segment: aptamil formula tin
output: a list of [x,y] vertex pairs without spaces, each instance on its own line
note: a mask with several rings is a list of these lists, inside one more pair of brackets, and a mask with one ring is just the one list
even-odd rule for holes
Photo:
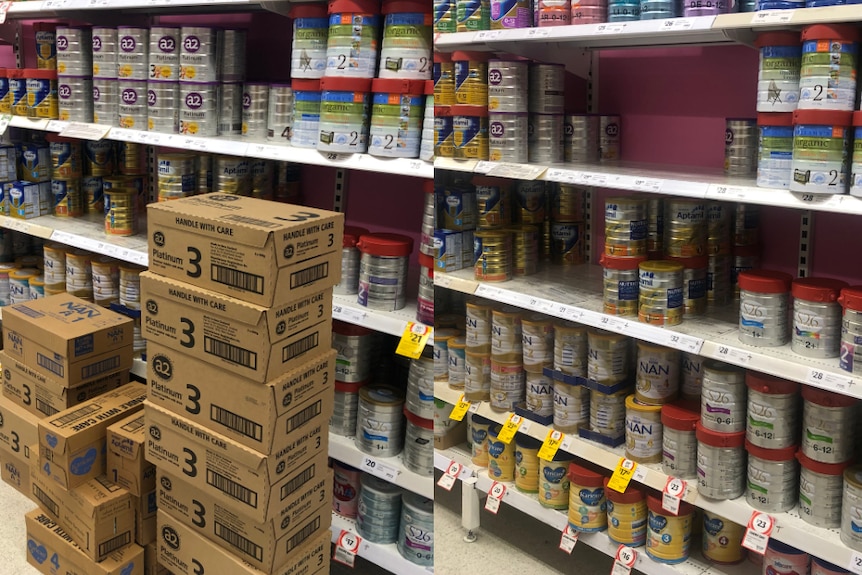
[[217,29],[211,27],[189,26],[181,27],[180,64],[180,80],[187,82],[215,82],[219,80],[217,59],[218,55],[217,39],[218,35]]
[[370,114],[370,101],[371,81],[367,79],[347,77],[324,77],[321,81],[321,99],[318,150],[338,152],[363,153],[367,151],[367,138]]
[[120,96],[120,100],[118,110],[118,123],[120,127],[132,129],[143,130],[147,128],[147,82],[135,80],[118,80],[118,85]]
[[7,74],[9,85],[10,100],[9,107],[12,114],[18,116],[28,116],[26,80],[24,77],[24,70],[18,69],[8,69]]
[[291,78],[296,79],[300,78],[317,79],[323,77],[326,66],[326,55],[329,26],[326,7],[321,3],[301,3],[292,5],[290,15],[293,20],[293,39],[291,47]]
[[433,29],[434,33],[450,33],[456,31],[456,0],[434,0],[433,5]]
[[177,27],[165,26],[152,26],[149,32],[149,70],[148,79],[160,81],[179,81],[180,74],[181,29]]
[[379,29],[382,22],[378,10],[378,3],[374,0],[330,0],[328,9],[329,17],[329,31],[327,45],[327,61],[325,77],[375,78],[377,70]]
[[53,70],[28,69],[24,71],[27,100],[27,116],[31,118],[57,119],[59,115],[58,99],[57,72]]
[[667,260],[646,261],[639,265],[639,304],[638,317],[641,322],[649,323],[655,325],[677,325],[682,322],[684,310],[683,303],[683,265],[677,262]]
[[83,215],[84,209],[81,186],[81,180],[77,178],[73,179],[64,179],[56,178],[51,180],[51,188],[53,199],[54,211],[54,215],[60,217],[79,217]]
[[117,56],[119,49],[117,27],[109,27],[97,26],[92,29],[92,76],[102,78],[117,78]]
[[94,120],[93,99],[93,80],[89,77],[63,76],[58,78],[57,94],[58,98],[59,119],[65,121],[90,123]]
[[179,133],[196,136],[218,136],[217,104],[218,98],[218,83],[214,82],[208,83],[200,83],[181,82],[179,86],[179,99],[180,103],[179,122]]
[[116,77],[119,79],[146,80],[150,78],[149,57],[149,29],[129,26],[119,26],[117,30],[118,45],[117,58],[117,72]]
[[147,103],[148,117],[147,122],[149,131],[168,133],[177,133],[179,128],[179,110],[181,109],[180,90],[179,84],[174,81],[149,80],[147,84]]
[[454,147],[453,156],[457,159],[468,159],[485,160],[489,159],[488,122],[488,109],[477,106],[459,105],[451,107],[452,118],[453,142]]
[[37,64],[37,68],[56,70],[57,66],[56,51],[56,32],[57,24],[50,22],[36,22],[33,26],[33,30],[35,34],[35,40]]

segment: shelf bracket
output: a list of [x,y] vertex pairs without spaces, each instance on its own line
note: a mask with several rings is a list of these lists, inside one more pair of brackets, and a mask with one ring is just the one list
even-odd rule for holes
[[346,213],[347,205],[346,206],[347,199],[348,171],[340,168],[335,170],[335,181],[333,201],[333,205],[332,210],[336,212]]
[[733,42],[751,47],[755,47],[755,41],[758,34],[749,29],[724,29],[722,32],[725,38]]
[[473,542],[477,540],[476,533],[480,525],[480,515],[479,498],[476,487],[478,481],[476,477],[466,477],[461,480],[462,490],[461,496],[462,504],[461,524],[465,531],[464,541],[468,542]]
[[801,213],[800,220],[800,224],[797,277],[802,278],[810,277],[812,265],[814,216],[813,211],[807,210]]
[[265,10],[282,16],[288,17],[293,3],[286,0],[268,0],[266,1],[260,2],[260,7]]

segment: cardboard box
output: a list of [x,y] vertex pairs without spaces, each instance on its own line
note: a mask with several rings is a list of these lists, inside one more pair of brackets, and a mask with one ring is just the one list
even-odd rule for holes
[[101,561],[115,550],[120,549],[132,543],[135,529],[135,515],[130,494],[123,488],[110,482],[104,475],[89,480],[77,488],[67,491],[62,489],[48,477],[36,470],[31,471],[32,495],[46,515],[59,524],[72,538],[81,550],[93,561]]
[[339,213],[227,194],[213,193],[148,205],[149,269],[156,273],[270,308],[331,287],[340,281],[341,256],[344,215]]
[[467,425],[465,421],[456,422],[449,419],[448,423],[451,424],[443,435],[434,435],[434,448],[440,450],[447,449],[454,446],[463,444],[467,442]]
[[131,319],[100,306],[68,294],[59,294],[6,307],[3,311],[3,330],[18,333],[23,338],[39,342],[70,363],[75,362],[110,351],[131,346],[133,342],[133,323]]
[[64,488],[69,489],[82,484],[88,479],[105,473],[107,427],[141,409],[146,396],[146,388],[136,383],[131,383],[108,393],[39,421],[40,467]]
[[135,497],[139,497],[154,490],[156,478],[155,467],[145,459],[144,450],[146,435],[144,416],[142,412],[138,412],[108,427],[106,439],[107,445],[107,474],[110,479],[126,489]]
[[144,271],[141,275],[141,291],[144,302],[142,324],[144,337],[235,373],[261,382],[278,377],[288,369],[291,362],[308,357],[331,346],[331,289],[314,293],[276,308],[266,308]]
[[135,542],[139,545],[147,545],[155,541],[156,537],[156,513],[157,509],[156,496],[156,490],[154,489],[140,497],[133,497],[133,505],[135,509],[135,518],[136,522],[135,537]]
[[[32,461],[28,461],[21,458],[13,457],[4,452],[0,456],[0,479],[14,488],[23,495],[32,500],[33,498],[31,487],[30,474]],[[38,444],[31,447],[33,453],[38,453]]]
[[322,392],[332,393],[335,375],[336,352],[330,349],[301,363],[293,364],[291,370],[276,379],[264,384],[236,377],[212,364],[203,362],[155,343],[148,343],[148,401],[154,404],[206,426],[262,453],[271,453],[283,447],[283,439],[303,420],[316,414],[322,407],[322,400],[316,397]]
[[[307,540],[328,529],[331,523],[332,473],[328,470],[314,481],[308,480],[294,490],[291,496],[281,502],[279,513],[265,522],[256,521],[223,506],[224,496],[219,497],[198,489],[177,476],[159,469],[158,509],[166,512],[193,530],[240,557],[245,561],[266,572],[288,561],[292,551]],[[315,463],[321,467],[325,467],[327,459],[321,458]]]
[[[211,542],[160,509],[158,515],[158,540],[159,562],[165,566],[175,575],[194,575],[198,573],[225,575],[264,575],[264,573],[244,562],[237,556]],[[293,551],[291,559],[284,565],[270,572],[273,575],[316,575],[320,573],[329,573],[330,549],[331,534],[327,531],[312,539]]]
[[171,575],[167,568],[158,563],[158,549],[156,544],[153,542],[144,546],[144,553],[145,557],[144,561],[145,571],[145,575]]
[[0,398],[0,449],[11,457],[27,461],[38,459],[38,450],[31,454],[31,447],[38,444],[38,426],[40,419],[5,398]]
[[121,386],[129,382],[129,370],[124,370],[109,374],[93,381],[70,388],[64,383],[42,373],[0,351],[0,364],[3,370],[3,396],[39,417],[49,416]]
[[199,424],[149,403],[146,404],[145,412],[148,436],[146,458],[167,472],[184,478],[197,488],[223,498],[225,505],[258,521],[265,521],[277,508],[276,501],[288,495],[297,481],[297,469],[312,475],[316,468],[307,469],[302,464],[328,452],[328,421],[332,398],[331,394],[324,393],[329,406],[322,414],[289,434],[290,443],[285,448],[271,455],[261,454]]
[[27,562],[45,575],[144,575],[144,551],[142,547],[132,544],[114,552],[101,562],[97,563],[88,558],[74,542],[68,533],[38,508],[25,515],[27,538]]

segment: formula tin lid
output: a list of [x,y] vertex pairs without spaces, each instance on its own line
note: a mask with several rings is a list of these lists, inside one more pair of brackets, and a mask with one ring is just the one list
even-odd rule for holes
[[801,394],[804,400],[826,407],[851,407],[856,405],[860,401],[855,398],[824,390],[805,385],[802,387]]
[[766,394],[794,394],[799,392],[799,383],[790,381],[763,373],[750,370],[746,372],[746,377],[745,381],[748,388],[755,391]]
[[758,113],[757,118],[757,126],[793,126],[793,112],[787,112],[785,113]]
[[798,450],[798,446],[794,445],[786,448],[776,449],[770,449],[761,447],[753,444],[746,439],[745,442],[745,449],[749,454],[764,460],[773,461],[785,461],[794,460],[796,454]]
[[405,491],[402,499],[403,505],[409,508],[417,519],[427,521],[431,521],[433,518],[434,503],[432,499],[426,498],[418,494],[409,491]]
[[698,441],[714,447],[742,447],[745,440],[745,431],[730,433],[724,433],[718,432],[705,428],[700,421],[696,423],[696,438]]
[[801,42],[799,31],[773,31],[773,32],[759,33],[754,43],[756,47],[761,48],[765,46],[784,46],[799,47]]
[[19,268],[9,272],[10,279],[22,280],[37,276],[39,274],[39,270],[32,268]]
[[434,117],[449,117],[453,116],[452,111],[453,106],[434,105]]
[[668,260],[651,260],[640,263],[639,267],[640,271],[645,272],[663,273],[676,272],[683,272],[683,266],[681,263]]
[[422,0],[383,0],[381,11],[382,14],[405,13],[411,13],[432,14],[432,3]]
[[37,69],[23,69],[23,77],[30,79],[40,79],[57,80],[57,70]]
[[682,264],[685,269],[703,269],[708,268],[709,262],[709,258],[708,254],[703,256],[684,257],[668,256],[666,258],[667,260],[674,261]]
[[350,336],[366,336],[375,333],[371,329],[361,326],[341,321],[336,319],[337,320],[333,320],[333,333],[337,335]]
[[[673,514],[663,508],[661,498],[649,494],[646,499],[649,510],[656,514],[664,516],[673,516]],[[694,507],[689,503],[681,500],[677,516],[682,516],[689,515],[694,512]]]
[[836,574],[847,574],[851,573],[851,572],[834,564],[828,562],[820,558],[812,556],[812,562],[818,564],[821,568],[821,570],[830,571]]
[[336,380],[334,386],[335,391],[339,392],[350,393],[358,393],[359,389],[364,386],[369,384],[371,380],[366,380],[355,382],[344,382]]
[[862,111],[856,111],[854,112],[853,113],[853,126],[862,126]]
[[328,77],[324,77],[320,79],[320,90],[336,91],[359,92],[367,93],[371,91],[371,78],[365,78],[335,77],[332,76]]
[[608,487],[609,477],[605,477],[603,480],[604,489],[606,498],[616,504],[633,504],[644,500],[645,496],[644,492],[636,487],[634,483],[630,483],[622,493]]
[[424,93],[426,96],[435,94],[434,93],[434,81],[432,80],[425,80]]
[[604,487],[604,476],[591,470],[574,463],[570,463],[568,471],[568,476],[570,481],[581,487]]
[[[484,106],[460,105],[450,106],[451,114],[453,116],[488,117],[488,108]],[[435,107],[435,116],[436,114],[436,105]]]
[[378,407],[391,408],[396,408],[400,410],[404,402],[404,396],[401,391],[391,386],[375,384],[376,385],[366,385],[360,389],[360,397],[365,401]]
[[842,288],[838,301],[845,308],[849,308],[853,310],[862,310],[862,286],[851,286],[851,287]]
[[817,24],[807,26],[803,28],[801,37],[802,41],[815,40],[819,39],[844,41],[851,42],[856,42],[860,40],[860,34],[859,29],[854,26],[843,24]]
[[301,18],[322,18],[327,16],[327,8],[322,3],[314,2],[304,3],[294,4],[291,8],[288,15],[289,17],[294,19]]
[[433,55],[433,59],[434,63],[452,62],[452,54],[450,53],[435,51]]
[[33,31],[55,31],[59,23],[45,22],[37,22],[33,24]]
[[740,272],[738,275],[738,282],[740,289],[761,293],[778,293],[789,292],[793,277],[786,273],[772,270],[759,269]]
[[647,413],[660,413],[662,409],[662,405],[653,405],[645,404],[636,400],[634,393],[626,397],[625,401],[626,409]]
[[413,239],[405,235],[390,233],[373,233],[361,236],[357,246],[364,253],[377,256],[400,257],[405,257],[411,254],[413,247]]
[[347,13],[366,14],[376,15],[380,13],[379,0],[329,0],[328,9],[329,14]]
[[376,78],[372,80],[371,91],[375,93],[394,93],[416,95],[424,95],[426,80],[413,80],[393,78]]
[[526,449],[536,450],[541,449],[542,441],[534,438],[524,433],[516,433],[515,440],[517,446]]
[[733,246],[733,257],[751,257],[760,255],[760,245],[749,245],[747,246]]
[[470,61],[485,62],[489,60],[492,53],[476,51],[468,51],[461,50],[452,52],[451,57],[452,61]]
[[680,405],[674,404],[665,404],[661,411],[661,420],[663,425],[672,429],[687,432],[691,432],[695,430],[697,424],[700,420],[700,413],[689,410]]
[[297,91],[310,91],[319,92],[321,88],[319,79],[292,79],[291,84],[292,90]]
[[600,265],[604,268],[619,270],[637,270],[642,262],[648,261],[646,256],[627,257],[602,254],[599,259]]
[[444,328],[435,329],[434,338],[435,344],[439,342],[446,342],[450,339],[463,335],[462,331],[456,328],[448,327]]
[[791,290],[793,297],[807,301],[811,301],[823,303],[828,303],[837,302],[842,289],[848,287],[848,283],[837,279],[809,277],[810,278],[798,278],[793,280]]
[[428,269],[428,273],[429,277],[433,277],[434,271],[433,273],[434,263],[434,257],[428,254],[420,253],[418,257],[419,265],[424,268]]
[[[462,335],[458,335],[449,339],[447,345],[450,348],[466,348],[466,336]],[[435,337],[436,339],[436,332]]]
[[825,110],[807,109],[798,109],[793,112],[794,125],[820,125],[846,127],[852,125],[852,112],[848,111]]
[[820,474],[836,476],[837,475],[841,475],[846,468],[852,464],[852,461],[831,464],[819,462],[812,459],[807,456],[800,449],[795,455],[801,466]]
[[432,430],[434,429],[434,423],[433,419],[428,419],[422,418],[415,414],[410,411],[406,405],[404,406],[403,412],[407,419],[407,420],[416,425],[425,429]]
[[356,247],[361,236],[370,233],[367,229],[362,227],[348,225],[344,226],[343,237],[343,247],[348,248]]

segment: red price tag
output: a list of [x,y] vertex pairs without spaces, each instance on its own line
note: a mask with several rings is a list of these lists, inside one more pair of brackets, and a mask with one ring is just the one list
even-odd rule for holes
[[754,511],[750,517],[744,537],[742,542],[742,546],[757,553],[763,555],[767,548],[768,542],[775,525],[775,521],[773,517],[765,513]]
[[495,481],[489,490],[485,505],[485,509],[494,514],[498,513],[501,501],[506,492],[506,486],[503,484]]
[[440,478],[437,483],[437,485],[448,491],[451,491],[460,474],[462,467],[459,463],[452,461],[445,472]]
[[633,567],[637,560],[637,552],[633,549],[625,545],[620,545],[617,551],[611,573],[611,575],[629,575]]
[[578,540],[578,531],[573,528],[568,523],[562,532],[559,548],[566,553],[571,554]]
[[677,516],[679,511],[680,503],[686,491],[687,481],[673,477],[669,477],[663,490],[662,503],[662,508]]
[[342,530],[337,540],[332,559],[350,567],[354,567],[356,555],[357,555],[361,541],[359,536],[346,530]]

